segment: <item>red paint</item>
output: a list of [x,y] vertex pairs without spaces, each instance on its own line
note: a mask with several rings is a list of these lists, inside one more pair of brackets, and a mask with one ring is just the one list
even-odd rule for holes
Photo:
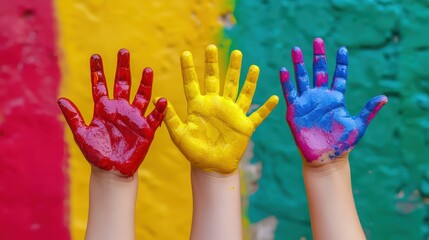
[[73,133],[76,142],[83,154],[90,163],[104,170],[116,170],[126,176],[132,176],[137,170],[144,158],[149,148],[154,136],[154,134],[163,119],[167,103],[166,99],[162,98],[158,100],[154,109],[145,119],[144,114],[151,96],[153,73],[150,68],[146,68],[143,72],[142,79],[135,99],[131,105],[129,102],[129,93],[131,81],[130,64],[130,53],[125,49],[121,49],[118,53],[117,70],[115,79],[114,94],[114,99],[108,99],[107,88],[105,78],[103,71],[102,58],[98,55],[93,55],[90,60],[92,87],[94,103],[94,115],[91,122],[87,127],[79,111],[71,101],[62,97],[58,102],[69,125]]
[[47,0],[35,1],[18,0],[12,1],[0,0],[0,182],[0,239],[70,239],[70,234],[68,228],[67,185],[67,168],[63,129],[58,117],[60,113],[55,103],[58,93],[60,78],[55,42],[56,32],[54,28],[56,24],[53,15],[52,2]]

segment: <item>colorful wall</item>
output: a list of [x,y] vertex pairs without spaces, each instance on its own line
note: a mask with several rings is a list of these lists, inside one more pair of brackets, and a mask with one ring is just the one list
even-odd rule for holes
[[[184,118],[186,109],[178,57],[183,50],[192,50],[199,75],[203,75],[204,47],[212,42],[220,46],[221,74],[225,72],[229,52],[239,48],[243,53],[243,74],[251,63],[261,67],[259,85],[254,98],[255,108],[273,93],[281,96],[277,70],[282,66],[292,69],[290,50],[294,45],[300,45],[310,67],[312,39],[319,36],[325,39],[328,62],[332,74],[337,48],[345,44],[349,50],[350,60],[347,104],[352,113],[357,113],[369,97],[381,94],[389,96],[389,102],[374,120],[363,139],[351,155],[354,194],[360,218],[368,239],[428,239],[429,232],[429,73],[427,60],[429,56],[429,3],[423,0],[410,2],[397,0],[359,1],[344,0],[320,1],[221,0],[183,1],[136,1],[64,0],[12,1],[0,0],[0,239],[83,239],[86,225],[88,200],[89,166],[76,146],[56,104],[58,96],[66,96],[76,103],[87,121],[91,120],[92,108],[89,74],[89,56],[95,52],[102,55],[109,84],[112,88],[117,50],[124,47],[130,50],[133,83],[137,82],[144,67],[151,66],[155,73],[153,96],[166,96],[173,103],[179,115]],[[244,220],[247,239],[311,239],[308,211],[301,174],[301,162],[285,120],[285,102],[281,103],[255,133],[242,163]],[[188,163],[171,142],[165,127],[161,127],[139,172],[140,181],[136,212],[137,239],[188,239],[192,211]]]

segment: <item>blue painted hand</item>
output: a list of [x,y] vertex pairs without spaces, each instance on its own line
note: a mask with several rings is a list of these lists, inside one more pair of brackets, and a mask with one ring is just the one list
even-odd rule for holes
[[386,96],[380,95],[369,100],[358,116],[351,116],[346,108],[344,95],[346,88],[348,57],[347,49],[343,46],[338,50],[337,55],[336,68],[332,84],[328,89],[328,72],[323,39],[316,38],[313,43],[314,52],[313,67],[313,89],[309,85],[309,78],[304,64],[302,52],[300,48],[296,47],[292,48],[292,58],[294,66],[297,91],[291,82],[287,69],[283,67],[280,71],[280,79],[284,95],[287,105],[287,113],[286,118],[298,148],[305,161],[315,166],[319,166],[331,162],[328,160],[333,160],[350,152],[362,137],[369,124],[375,115],[388,100]]

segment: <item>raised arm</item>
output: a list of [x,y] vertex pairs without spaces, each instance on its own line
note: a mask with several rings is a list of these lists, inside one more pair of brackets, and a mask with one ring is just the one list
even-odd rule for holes
[[134,214],[137,191],[138,179],[136,171],[143,160],[150,146],[156,130],[163,119],[167,103],[165,99],[158,99],[155,108],[146,118],[144,115],[151,97],[153,73],[149,67],[143,71],[141,82],[132,105],[129,101],[131,80],[130,63],[130,53],[122,48],[118,53],[118,57],[113,99],[109,99],[101,57],[97,55],[92,55],[90,61],[92,89],[94,104],[94,113],[93,118],[89,125],[86,125],[78,109],[69,99],[59,98],[58,103],[71,130],[76,142],[86,159],[91,164],[90,197],[88,224],[85,239],[89,240],[96,239],[112,240],[117,239],[134,239],[135,235],[134,226]]
[[364,234],[356,210],[352,192],[348,154],[362,137],[370,122],[376,114],[387,101],[386,96],[378,96],[369,100],[358,116],[351,116],[346,109],[344,95],[346,88],[348,57],[347,49],[342,47],[338,50],[336,68],[331,86],[328,88],[328,72],[326,60],[324,43],[322,39],[316,38],[313,44],[314,49],[313,66],[313,88],[309,84],[309,78],[305,67],[301,50],[297,47],[292,49],[292,58],[294,66],[296,83],[296,90],[290,80],[288,71],[284,67],[280,71],[280,79],[287,105],[287,113],[286,118],[303,161],[303,173],[310,212],[311,222],[314,239],[321,240],[366,239]]
[[200,89],[191,52],[186,51],[181,56],[181,63],[188,114],[186,121],[182,122],[176,114],[172,105],[168,105],[165,119],[164,119],[172,140],[189,161],[191,165],[191,173],[193,197],[193,214],[191,239],[217,240],[221,239],[236,240],[242,240],[240,188],[238,167],[250,137],[255,130],[275,107],[278,102],[278,96],[272,96],[257,110],[248,117],[246,115],[252,101],[260,69],[254,65],[250,67],[245,83],[240,94],[237,99],[238,86],[241,66],[242,54],[236,50],[231,53],[229,68],[226,76],[223,94],[219,93],[219,82],[218,49],[213,45],[209,45],[206,50],[205,57],[205,73],[204,88]]

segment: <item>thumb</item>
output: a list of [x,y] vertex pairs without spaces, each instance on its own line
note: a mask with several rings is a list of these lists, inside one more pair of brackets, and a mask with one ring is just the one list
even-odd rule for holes
[[158,98],[154,104],[155,104],[155,109],[148,115],[147,120],[150,127],[154,130],[158,127],[160,126],[162,120],[163,120],[166,107],[167,107],[167,100],[164,98]]
[[64,116],[74,136],[80,136],[81,134],[80,130],[86,128],[86,125],[82,116],[80,112],[73,102],[66,98],[62,98],[58,99],[58,104],[61,109]]
[[177,143],[180,138],[183,134],[184,128],[184,124],[181,120],[176,113],[174,108],[172,104],[167,104],[165,113],[164,122],[170,135],[170,136],[174,143]]
[[387,97],[383,95],[379,95],[379,96],[374,97],[368,101],[364,107],[361,111],[359,115],[360,118],[365,125],[366,126],[370,125],[369,124],[381,108],[388,102],[388,98]]

